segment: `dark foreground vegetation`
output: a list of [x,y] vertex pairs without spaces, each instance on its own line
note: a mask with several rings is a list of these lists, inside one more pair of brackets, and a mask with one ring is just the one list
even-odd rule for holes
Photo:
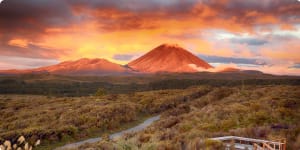
[[100,88],[104,89],[107,93],[114,94],[124,94],[145,91],[169,89],[183,89],[197,85],[208,85],[216,87],[223,86],[252,85],[300,85],[300,77],[282,76],[275,76],[259,73],[250,74],[248,73],[206,73],[185,74],[172,74],[150,75],[122,76],[91,77],[74,76],[72,77],[55,75],[43,74],[39,75],[37,74],[33,74],[14,76],[0,76],[0,94],[28,94],[54,96],[87,96],[92,95]]
[[105,140],[95,144],[82,146],[78,149],[88,148],[97,149],[104,149],[108,150],[113,149],[146,149],[175,150],[180,149],[184,150],[207,149],[224,149],[222,143],[212,141],[207,138],[213,137],[231,135],[273,140],[283,138],[287,138],[288,149],[293,150],[300,149],[300,90],[299,86],[246,86],[244,87],[223,87],[210,89],[208,93],[202,96],[178,105],[164,112],[161,119],[143,132],[133,134],[129,134],[122,138],[116,141]]

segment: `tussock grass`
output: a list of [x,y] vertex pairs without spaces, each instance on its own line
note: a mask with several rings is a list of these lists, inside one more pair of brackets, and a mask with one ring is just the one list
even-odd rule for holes
[[55,144],[59,142],[67,142],[82,139],[93,136],[97,133],[108,133],[122,127],[127,123],[134,122],[141,118],[140,116],[147,116],[151,115],[175,108],[179,105],[202,96],[209,92],[210,88],[206,87],[195,87],[188,90],[163,90],[133,93],[129,94],[103,94],[95,96],[79,97],[56,97],[29,95],[0,95],[0,101],[1,105],[0,114],[0,142],[4,142],[4,138],[11,140],[22,135],[29,140],[42,139],[43,141],[42,146]]
[[[153,149],[173,150],[180,149],[224,149],[222,143],[207,140],[212,137],[231,135],[262,139],[267,139],[271,140],[283,138],[287,138],[288,144],[288,149],[299,149],[300,126],[300,90],[299,86],[277,86],[246,86],[242,88],[238,86],[236,87],[221,87],[213,88],[209,93],[187,102],[178,105],[164,112],[161,119],[145,130],[141,132],[127,136],[117,141],[106,142],[105,144],[115,148],[120,149],[119,145],[125,145],[130,149],[149,149],[150,146]],[[98,148],[103,145],[100,143],[86,147]]]

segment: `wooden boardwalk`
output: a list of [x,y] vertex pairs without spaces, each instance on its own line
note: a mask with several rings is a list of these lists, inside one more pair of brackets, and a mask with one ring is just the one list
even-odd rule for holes
[[233,136],[226,136],[222,137],[219,137],[211,138],[211,140],[216,140],[221,141],[225,143],[228,149],[232,146],[234,146],[235,149],[242,150],[286,150],[286,140],[271,141],[258,139],[249,138]]

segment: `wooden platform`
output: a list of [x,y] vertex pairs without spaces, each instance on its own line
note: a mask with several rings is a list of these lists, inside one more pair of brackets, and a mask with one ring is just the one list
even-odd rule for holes
[[241,137],[233,136],[225,136],[223,137],[219,137],[211,138],[211,140],[216,140],[224,142],[229,149],[232,145],[237,149],[240,150],[286,150],[286,141],[285,139],[276,141],[272,141],[257,139]]

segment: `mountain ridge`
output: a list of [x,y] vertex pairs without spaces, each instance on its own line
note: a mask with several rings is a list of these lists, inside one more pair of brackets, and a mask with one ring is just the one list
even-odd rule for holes
[[[82,58],[77,60],[71,61],[64,61],[55,65],[45,66],[40,68],[19,70],[15,69],[7,70],[0,70],[0,75],[6,75],[29,74],[53,74],[64,75],[87,76],[94,76],[117,75],[129,75],[142,74],[165,73],[186,73],[207,72],[211,72],[213,67],[209,64],[200,58],[196,56],[187,50],[181,47],[177,44],[161,44],[138,58],[132,61],[125,65],[121,65],[102,58]],[[226,68],[217,72],[245,72],[238,68]],[[257,73],[257,71],[247,71],[250,73]]]
[[105,59],[99,58],[82,58],[77,60],[71,61],[65,61],[55,65],[47,66],[34,69],[18,70],[4,70],[0,71],[0,73],[5,74],[18,74],[37,73],[49,73],[53,74],[70,75],[107,75],[122,74],[126,74],[132,71],[130,69],[118,64],[109,61]]

